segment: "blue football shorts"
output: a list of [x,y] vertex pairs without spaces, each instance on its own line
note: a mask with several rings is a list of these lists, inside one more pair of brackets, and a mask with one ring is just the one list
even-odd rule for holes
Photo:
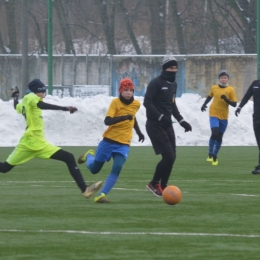
[[130,146],[128,145],[112,143],[102,140],[99,144],[96,151],[95,160],[101,162],[109,161],[114,155],[115,153],[119,153],[123,155],[126,160],[127,158],[130,150]]
[[226,130],[228,124],[228,120],[221,120],[216,117],[210,117],[210,127],[212,128],[217,127],[219,128],[219,132],[222,133],[224,133]]

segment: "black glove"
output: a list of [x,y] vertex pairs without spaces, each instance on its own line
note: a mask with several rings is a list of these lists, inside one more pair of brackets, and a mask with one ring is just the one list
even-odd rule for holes
[[12,93],[11,97],[18,97],[19,95],[19,90],[17,86],[15,88],[11,88]]
[[221,95],[221,99],[227,100],[227,99],[226,95],[222,94],[224,95]]
[[192,131],[192,128],[190,124],[185,121],[183,121],[179,124],[185,129],[185,132]]
[[242,108],[238,107],[235,112],[235,116],[236,114],[237,118],[240,113],[241,109]]
[[69,108],[70,114],[72,114],[77,111],[77,108],[75,107],[70,106]]
[[140,132],[138,133],[137,133],[139,137],[138,143],[139,142],[144,142],[145,138],[145,136]]
[[203,104],[201,108],[202,113],[203,112],[206,111],[207,106],[205,105],[207,104]]
[[163,127],[167,128],[171,126],[172,125],[172,121],[171,118],[170,118],[163,116],[162,117],[160,121],[163,126]]
[[127,116],[123,116],[121,117],[122,121],[125,120],[132,120],[133,119],[132,115],[125,115]]

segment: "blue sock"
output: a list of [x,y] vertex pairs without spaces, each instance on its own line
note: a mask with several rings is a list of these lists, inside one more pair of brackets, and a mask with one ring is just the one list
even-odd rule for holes
[[210,139],[209,142],[209,154],[214,155],[215,149],[216,140],[214,140]]
[[102,193],[108,194],[115,184],[119,176],[112,173],[110,173],[106,180],[104,185],[102,189],[99,194],[100,195]]
[[87,157],[86,163],[86,167],[89,169],[91,164],[92,164],[95,158],[92,154],[88,154]]
[[114,161],[111,172],[107,178],[105,183],[99,194],[99,195],[102,193],[108,194],[114,186],[119,176],[124,163],[125,163],[126,160],[122,154],[116,153],[114,155]]
[[215,150],[215,154],[213,155],[217,155],[222,143],[223,142],[220,142],[216,141]]

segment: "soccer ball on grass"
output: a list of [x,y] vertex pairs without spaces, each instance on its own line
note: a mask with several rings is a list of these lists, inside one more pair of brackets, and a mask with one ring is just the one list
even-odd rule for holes
[[173,186],[168,186],[163,190],[162,197],[165,203],[169,204],[170,205],[174,205],[180,202],[182,198],[182,194],[180,189],[176,186],[175,186],[171,185]]

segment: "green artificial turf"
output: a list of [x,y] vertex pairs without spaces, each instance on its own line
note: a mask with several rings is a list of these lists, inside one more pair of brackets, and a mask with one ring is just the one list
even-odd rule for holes
[[[258,259],[260,254],[260,175],[250,174],[258,160],[258,147],[224,147],[220,150],[218,167],[206,162],[207,147],[178,147],[176,161],[168,184],[177,185],[181,190],[183,197],[180,203],[171,207],[145,189],[152,176],[156,165],[161,156],[155,156],[151,147],[132,147],[129,156],[116,185],[108,196],[112,203],[106,204],[93,203],[93,198],[84,199],[63,163],[52,160],[34,159],[27,163],[16,167],[9,173],[0,175],[0,260],[19,259],[129,259],[244,259]],[[92,183],[99,180],[105,180],[111,169],[112,161],[106,163],[100,173],[92,176],[83,164],[79,166],[87,183]],[[76,158],[91,147],[63,147],[73,153]],[[0,161],[4,161],[13,148],[0,148]]]

